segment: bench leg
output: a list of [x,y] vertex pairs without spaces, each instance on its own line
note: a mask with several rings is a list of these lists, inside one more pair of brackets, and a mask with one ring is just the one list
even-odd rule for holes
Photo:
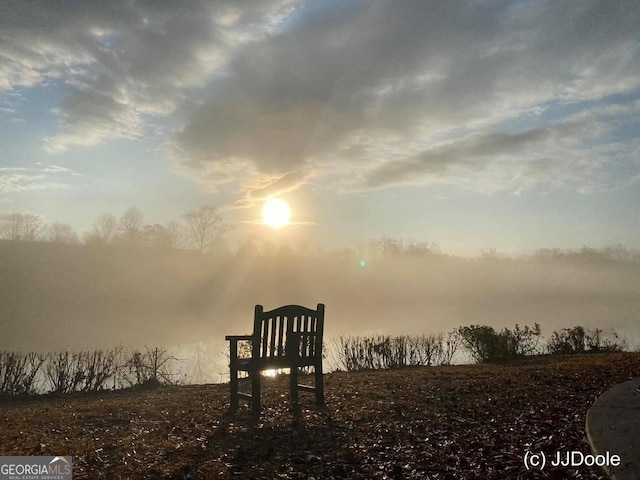
[[291,367],[290,372],[290,397],[292,403],[298,403],[298,367]]
[[238,408],[238,370],[232,366],[230,369],[230,408],[233,413],[237,412]]
[[315,382],[316,404],[322,406],[320,405],[324,405],[324,391],[323,376],[323,372],[322,361],[315,365],[314,370]]
[[259,417],[260,413],[260,398],[261,394],[260,389],[260,370],[255,370],[250,373],[251,378],[252,394],[252,414],[255,418]]

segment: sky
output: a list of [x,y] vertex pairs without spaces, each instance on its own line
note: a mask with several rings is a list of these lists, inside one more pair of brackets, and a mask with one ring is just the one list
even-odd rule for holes
[[[250,235],[295,235],[332,248],[346,247],[379,235],[437,243],[445,253],[472,254],[491,247],[503,252],[525,252],[544,247],[573,248],[619,244],[640,249],[640,4],[636,1],[469,1],[465,2],[348,0],[142,1],[128,0],[69,2],[61,1],[0,0],[0,213],[31,212],[86,232],[100,213],[121,214],[132,205],[144,212],[146,223],[164,223],[204,204],[216,205],[238,239]],[[275,195],[291,204],[293,224],[277,233],[257,224],[264,201]]]

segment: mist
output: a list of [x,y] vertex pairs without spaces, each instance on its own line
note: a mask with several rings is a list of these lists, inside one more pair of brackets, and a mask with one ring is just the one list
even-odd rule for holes
[[109,348],[120,345],[138,348],[145,345],[167,347],[221,341],[225,335],[251,333],[254,304],[263,304],[267,310],[285,304],[299,304],[312,307],[321,302],[326,304],[326,338],[352,334],[415,334],[445,332],[462,325],[485,324],[495,327],[541,324],[544,335],[575,325],[608,330],[612,328],[627,337],[631,346],[637,345],[640,313],[640,263],[628,261],[587,262],[532,259],[464,258],[435,255],[418,258],[394,257],[371,260],[362,267],[358,258],[348,255],[326,255],[314,257],[216,256],[190,251],[5,242],[0,244],[0,295],[1,349],[39,351]]

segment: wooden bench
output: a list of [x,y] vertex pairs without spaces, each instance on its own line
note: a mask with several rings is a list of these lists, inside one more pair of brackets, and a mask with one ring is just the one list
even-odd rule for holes
[[[316,396],[316,403],[321,406],[324,402],[322,355],[325,304],[318,304],[316,310],[296,305],[287,305],[265,312],[262,305],[255,305],[253,333],[249,335],[234,335],[225,337],[230,343],[230,395],[231,409],[234,413],[238,408],[239,399],[251,401],[253,415],[258,416],[260,412],[260,371],[290,368],[290,396],[292,402],[298,402],[298,390],[314,392]],[[298,367],[314,366],[315,386],[298,385]],[[248,372],[251,383],[251,394],[239,392],[238,372]],[[238,343],[241,341],[251,342],[251,358],[238,358]]]

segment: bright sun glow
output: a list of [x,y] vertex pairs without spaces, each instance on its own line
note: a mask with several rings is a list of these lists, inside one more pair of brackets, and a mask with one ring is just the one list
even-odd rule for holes
[[291,210],[287,202],[281,199],[274,198],[267,201],[264,206],[262,212],[263,223],[273,228],[280,228],[285,226],[289,223],[291,215]]

